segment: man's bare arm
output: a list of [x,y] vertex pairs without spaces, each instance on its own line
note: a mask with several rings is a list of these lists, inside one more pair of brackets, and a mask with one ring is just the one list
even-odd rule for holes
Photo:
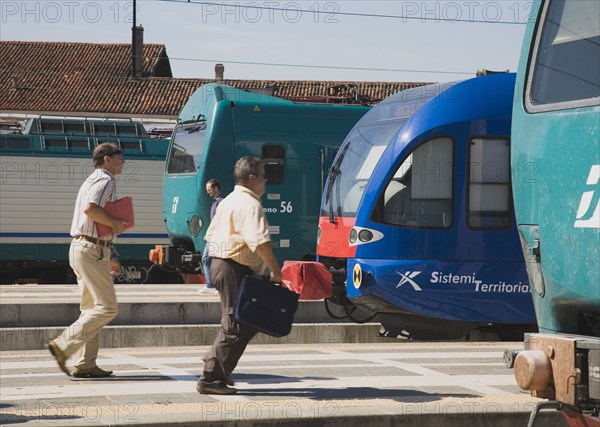
[[84,210],[84,212],[88,217],[94,221],[108,226],[113,229],[113,234],[116,235],[121,234],[124,230],[124,226],[127,225],[127,222],[111,216],[101,207],[93,203],[89,203]]
[[275,256],[273,251],[271,242],[266,242],[256,247],[256,253],[266,265],[270,272],[270,281],[280,283],[282,279],[282,274],[277,260]]

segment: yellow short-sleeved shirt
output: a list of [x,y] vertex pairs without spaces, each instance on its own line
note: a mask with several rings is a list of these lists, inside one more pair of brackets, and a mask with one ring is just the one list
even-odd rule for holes
[[236,185],[233,192],[228,195],[219,205],[204,238],[207,242],[209,256],[219,258],[233,260],[252,269],[255,274],[263,274],[266,268],[263,262],[255,252],[257,246],[271,241],[267,221],[260,197],[246,187],[240,185]]

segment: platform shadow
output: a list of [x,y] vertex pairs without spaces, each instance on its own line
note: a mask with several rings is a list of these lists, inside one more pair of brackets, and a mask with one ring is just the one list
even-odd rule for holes
[[432,402],[447,398],[476,398],[481,397],[477,394],[459,393],[429,393],[416,390],[396,389],[385,388],[379,389],[371,387],[352,387],[348,388],[306,388],[272,389],[267,388],[247,390],[239,389],[237,394],[242,396],[269,397],[302,398],[316,400],[352,400],[391,399],[399,402],[408,403],[415,403]]
[[263,384],[276,383],[290,383],[309,380],[320,381],[334,380],[338,378],[330,377],[291,377],[282,375],[270,374],[253,374],[235,373],[231,376],[234,382],[243,382],[251,384],[258,384],[265,383]]
[[[50,422],[54,425],[68,425],[78,419],[83,417],[72,415],[52,415],[32,416],[22,415],[19,413],[27,409],[12,404],[0,403],[0,409],[10,411],[10,408],[14,408],[14,412],[4,412],[0,413],[0,425],[2,426],[16,424]],[[68,424],[63,424],[59,421],[68,421]]]

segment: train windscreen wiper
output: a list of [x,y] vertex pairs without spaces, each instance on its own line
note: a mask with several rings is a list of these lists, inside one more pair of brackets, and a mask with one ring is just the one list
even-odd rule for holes
[[329,211],[329,222],[336,225],[336,220],[334,214],[334,209],[333,205],[334,201],[333,194],[332,194],[335,182],[341,174],[340,169],[333,165],[330,170],[330,175],[328,192],[329,204],[330,202]]

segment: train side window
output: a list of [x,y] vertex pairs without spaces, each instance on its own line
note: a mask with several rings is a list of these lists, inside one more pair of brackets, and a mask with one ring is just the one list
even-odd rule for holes
[[94,134],[99,135],[115,135],[117,134],[116,130],[115,125],[114,123],[93,123],[93,130]]
[[281,145],[264,145],[262,148],[262,158],[264,162],[265,171],[267,175],[268,184],[278,184],[283,183],[284,179],[285,163],[285,148]]
[[507,139],[487,139],[475,138],[469,143],[468,194],[468,226],[475,229],[501,229],[511,227],[511,222],[510,161],[510,145]]
[[453,186],[454,175],[453,148],[453,141],[448,138],[438,138],[424,143],[414,150],[402,163],[396,171],[387,186],[378,204],[381,207],[379,217],[383,216],[383,222],[394,225],[419,228],[448,228],[452,226]]
[[40,132],[43,133],[64,133],[63,124],[63,122],[59,121],[49,121],[41,120],[40,123]]
[[530,60],[525,100],[527,110],[531,112],[548,111],[594,105],[600,102],[600,58],[598,54],[600,39],[600,24],[598,18],[600,14],[600,1],[575,1],[555,0],[547,2],[542,25],[537,30],[534,50]]

